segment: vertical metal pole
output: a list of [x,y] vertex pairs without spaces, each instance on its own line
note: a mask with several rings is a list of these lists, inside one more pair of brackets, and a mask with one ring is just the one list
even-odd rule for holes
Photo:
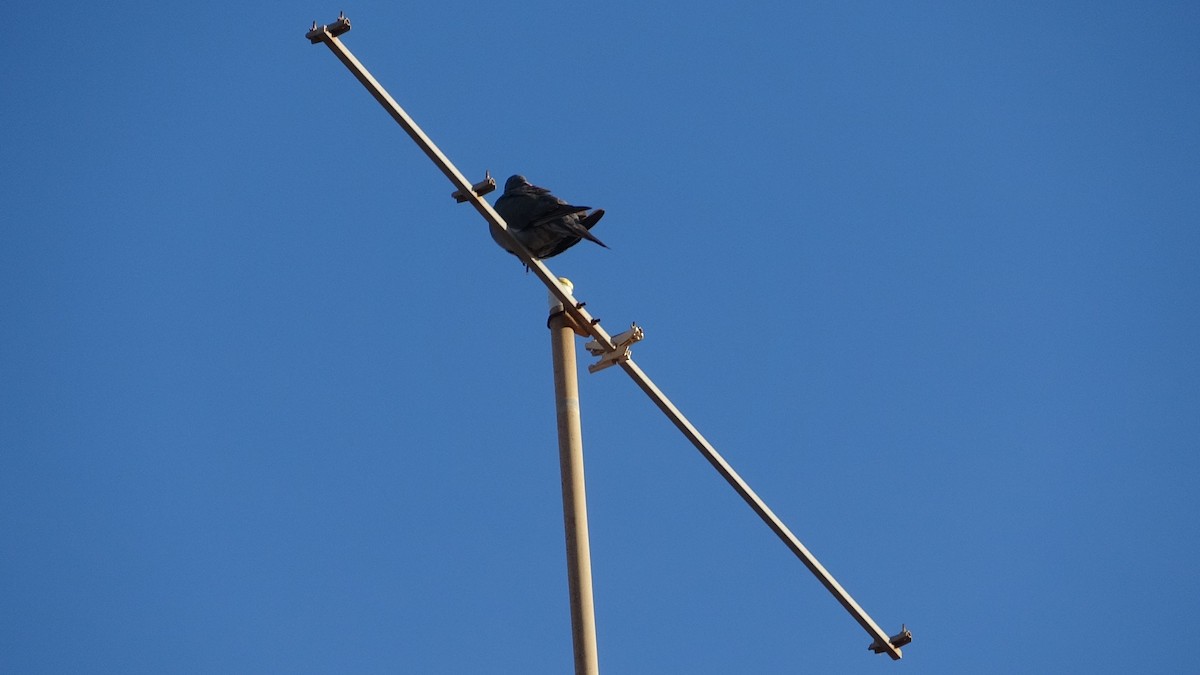
[[[550,314],[548,323],[551,333],[558,431],[572,630],[576,675],[599,675],[589,542],[576,357],[574,324],[555,294],[550,292]],[[570,289],[570,282],[560,277],[560,282]]]

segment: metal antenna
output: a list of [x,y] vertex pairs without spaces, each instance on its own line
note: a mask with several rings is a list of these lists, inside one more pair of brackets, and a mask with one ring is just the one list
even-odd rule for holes
[[561,304],[563,312],[572,319],[575,328],[593,338],[585,347],[600,360],[588,368],[593,373],[616,364],[622,368],[770,528],[873,639],[868,649],[876,653],[887,653],[894,661],[902,658],[901,648],[912,641],[912,634],[904,625],[899,633],[890,636],[881,629],[714,448],[631,359],[629,346],[645,337],[642,329],[636,326],[614,338],[584,308],[585,304],[574,298],[570,287],[562,283],[510,233],[505,222],[482,196],[495,188],[495,181],[488,175],[479,183],[471,184],[340,41],[337,37],[350,30],[350,20],[341,14],[333,24],[318,26],[315,22],[306,36],[313,44],[324,43],[364,86],[453,184],[455,189],[451,196],[461,203],[467,201],[490,223],[502,231],[510,247]]

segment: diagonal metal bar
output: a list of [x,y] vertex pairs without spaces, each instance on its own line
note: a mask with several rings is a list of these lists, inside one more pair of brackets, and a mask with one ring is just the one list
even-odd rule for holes
[[[349,30],[349,21],[340,16],[338,23],[328,26],[314,26],[307,36],[312,43],[323,42],[352,73],[454,185],[456,195],[466,198],[486,220],[500,228],[519,257],[563,304],[563,308],[574,320],[577,327],[595,339],[606,354],[619,350],[613,339],[563,284],[508,231],[507,225],[490,204],[472,189],[472,185],[344,45],[337,36]],[[869,649],[878,653],[888,653],[894,661],[902,658],[901,646],[911,641],[911,634],[905,629],[890,638],[855,601],[705,438],[631,359],[626,350],[615,359],[622,368],[797,557],[873,639]]]
[[457,192],[461,193],[486,220],[503,230],[512,250],[564,305],[564,309],[574,318],[578,325],[608,350],[614,349],[612,338],[584,308],[583,304],[574,298],[569,289],[562,284],[539,259],[533,257],[529,252],[508,230],[507,224],[488,202],[473,191],[472,185],[382,86],[331,31],[329,26],[315,27],[307,34],[311,42],[323,42],[363,85],[453,184]]
[[792,551],[835,598],[875,640],[874,645],[880,645],[895,661],[903,657],[899,647],[893,645],[892,640],[870,617],[728,463],[720,454],[630,358],[619,363],[622,368],[696,448],[767,525]]

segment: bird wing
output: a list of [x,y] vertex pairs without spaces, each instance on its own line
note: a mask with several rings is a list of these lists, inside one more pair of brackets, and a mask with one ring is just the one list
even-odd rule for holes
[[551,205],[549,204],[540,205],[534,217],[531,221],[530,225],[535,227],[546,224],[553,220],[581,213],[590,210],[590,207],[584,206],[576,206],[564,203]]
[[581,224],[587,229],[590,230],[602,218],[605,213],[604,209],[597,209],[589,214],[581,220]]

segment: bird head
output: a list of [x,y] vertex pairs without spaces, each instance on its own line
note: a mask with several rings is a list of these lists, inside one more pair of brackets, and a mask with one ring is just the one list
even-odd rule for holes
[[506,193],[511,192],[530,185],[530,184],[524,176],[520,175],[513,175],[506,180],[504,191]]

